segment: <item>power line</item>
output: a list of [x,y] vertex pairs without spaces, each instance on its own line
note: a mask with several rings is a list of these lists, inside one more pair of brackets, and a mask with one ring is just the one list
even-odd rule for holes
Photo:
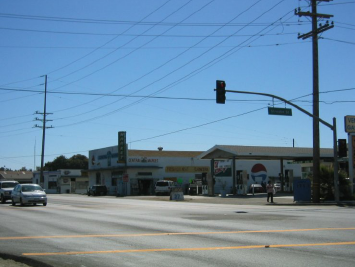
[[[48,21],[63,22],[84,23],[107,24],[119,24],[139,26],[172,26],[177,24],[177,22],[152,21],[130,21],[108,20],[86,19],[76,18],[54,17],[24,15],[16,14],[0,13],[0,17],[6,18],[17,19],[35,20]],[[179,27],[211,27],[216,26],[214,27],[219,27],[224,25],[224,23],[199,22],[198,23],[184,22],[186,23],[179,23]],[[245,26],[245,25],[258,27],[263,26],[270,24],[266,22],[264,23],[231,23],[227,25],[231,27],[240,26]],[[290,24],[299,25],[298,22],[294,22]]]
[[[113,41],[119,37],[121,35],[118,35],[106,42],[104,44],[85,55],[65,65],[61,67],[51,71],[48,73],[46,74],[51,74],[58,71],[63,69],[87,57],[95,52],[99,49],[105,46]],[[159,10],[171,1],[173,0],[168,0],[165,2],[157,8],[141,19],[140,21],[142,21],[144,20]],[[133,25],[124,31],[123,32],[122,34],[126,33],[134,27],[137,25],[135,24]],[[117,49],[107,54],[105,57],[116,51]]]
[[[121,35],[118,35],[106,42],[102,45],[98,47],[97,47],[92,51],[77,59],[61,67],[51,71],[46,74],[51,74],[67,67],[87,57],[92,54],[98,50],[102,48],[116,39]],[[168,0],[165,2],[157,8],[141,19],[138,23],[144,20],[159,10],[171,1],[173,0]],[[134,24],[122,33],[123,34],[127,32],[135,26],[137,25],[135,24]],[[37,77],[21,81],[19,82],[27,81],[33,79],[40,78],[40,76]],[[15,83],[20,83],[18,82],[15,82],[6,84],[4,85],[9,85]],[[4,15],[5,14],[1,13],[0,14]]]
[[236,115],[231,116],[213,121],[190,127],[182,129],[167,133],[151,137],[137,140],[131,141],[128,143],[132,143],[144,141],[157,138],[181,132],[198,128],[212,124],[234,118],[242,116],[255,112],[262,110],[267,108],[268,107],[264,107],[262,108],[261,108],[246,112]]
[[[100,68],[76,80],[54,89],[55,90],[69,85],[84,79],[98,72],[103,70],[117,62],[129,56],[136,51],[140,49],[148,44],[152,42],[159,37],[159,35],[155,37],[146,42],[142,45],[131,51],[127,54]],[[115,52],[121,47],[125,46],[133,41],[138,38],[138,36],[133,38],[113,51],[86,65],[77,70],[70,73],[55,80],[58,80],[67,77],[92,65],[105,58]],[[177,9],[172,12],[162,19],[162,21],[166,20],[167,19],[171,16],[175,14],[190,3],[193,0],[190,0]],[[181,22],[185,21],[197,13],[210,4],[216,0],[211,0],[211,1],[207,3],[197,10],[192,13],[182,20],[181,21]],[[177,25],[173,25],[168,29],[164,31],[161,35],[162,35],[174,28]],[[145,33],[154,28],[154,25],[149,28],[142,33]]]
[[[55,94],[74,95],[95,96],[115,97],[119,97],[142,98],[162,99],[183,100],[216,100],[213,98],[214,99],[206,98],[194,98],[172,97],[157,96],[149,95],[141,95],[121,94],[103,93],[99,93],[79,92],[57,91],[50,91],[52,92],[47,92],[47,94]],[[8,91],[25,92],[30,92],[43,94],[44,92],[40,90],[30,90],[20,89],[6,88],[0,87],[0,90]],[[337,92],[346,91],[350,91],[355,90],[355,88],[347,88],[345,89],[338,89],[325,91],[319,93],[322,94],[333,93]],[[313,94],[309,94],[302,96],[297,98],[297,99],[312,95]]]
[[[22,29],[8,28],[0,27],[0,30],[8,30],[23,31],[27,31],[45,33],[60,34],[81,35],[105,36],[118,36],[118,35],[122,37],[151,37],[172,38],[203,38],[207,36],[210,38],[223,38],[229,36],[227,35],[198,35],[194,34],[194,35],[172,34],[139,34],[117,33],[101,33],[79,32],[72,32],[50,31],[38,30]],[[243,37],[250,36],[252,35],[243,34],[239,35],[235,35],[232,37]],[[276,34],[269,34],[270,36],[275,35],[282,35],[295,34],[293,31],[292,33]],[[291,26],[289,25],[282,25],[285,26]],[[228,26],[228,24],[225,25]]]
[[330,38],[322,37],[320,38],[323,39],[328,40],[336,42],[344,43],[352,45],[355,45],[355,42],[352,42],[340,40]]
[[[109,64],[77,80],[63,86],[59,87],[54,90],[56,90],[63,87],[83,79],[97,72],[102,70],[107,67],[128,56],[137,50],[143,47],[151,42],[157,38],[153,38],[155,39],[150,40],[131,52]],[[185,21],[207,6],[215,0],[212,0],[201,7],[180,21],[181,22]],[[156,70],[162,67],[173,60],[173,59],[170,59],[162,65],[145,74],[129,84],[133,84],[132,83],[137,81],[150,74]],[[190,1],[176,10],[172,13],[165,17],[162,21],[163,21],[169,17],[174,14],[179,10],[187,5]],[[102,97],[99,98],[83,104],[79,106],[88,104],[97,100],[101,98]],[[106,106],[102,106],[99,108],[95,109],[90,112],[93,112],[97,110]],[[163,32],[163,34],[167,32],[173,28],[174,26]],[[87,112],[84,113],[72,116],[70,117],[78,116],[82,115],[86,113],[87,115]],[[127,43],[126,43],[122,46],[124,46],[136,38],[133,38],[132,40]],[[95,61],[86,66],[84,67],[86,67],[96,62],[97,61]],[[117,89],[112,92],[115,92],[119,90],[120,89]],[[112,53],[112,52],[104,56],[105,57]],[[146,32],[152,28],[154,27],[150,27]],[[78,106],[73,107],[77,109]],[[174,59],[177,57],[179,57],[177,55]],[[178,54],[181,55],[182,53]],[[99,60],[102,59],[101,57]],[[69,109],[64,109],[67,110]]]
[[[0,45],[0,47],[4,48],[19,49],[93,49],[98,47],[70,46],[12,46]],[[211,46],[157,46],[153,47],[151,46],[149,47],[144,47],[140,49],[149,50],[174,49],[207,49],[213,47]],[[264,47],[281,46],[290,45],[303,44],[299,42],[285,42],[283,43],[264,44],[256,45],[248,45],[243,47],[246,47],[251,48]],[[239,46],[225,45],[225,46],[222,45],[215,48],[224,48],[241,47]],[[280,36],[285,34],[267,34],[265,35],[259,35],[262,36]],[[105,47],[101,48],[98,49],[101,49],[112,50],[118,48],[116,47]],[[125,47],[121,49],[132,50],[138,48],[136,47]],[[296,35],[297,33],[295,32],[293,33],[286,33],[289,34]],[[252,35],[244,35],[247,36],[254,36]]]
[[[132,95],[139,92],[152,85],[162,80],[181,69],[190,64],[197,59],[203,56],[213,49],[221,44],[228,39],[228,37],[221,41],[211,48],[205,51],[199,55],[189,60],[188,62],[177,68],[176,68],[167,74],[137,90],[130,95]],[[135,102],[105,114],[104,115],[96,116],[95,119],[99,118],[103,116],[109,115],[129,107],[133,105],[138,104],[145,100],[142,99]],[[278,5],[285,0],[282,0],[268,10],[264,12],[255,19],[250,22],[251,23],[255,22],[258,19],[264,15],[269,12]],[[236,18],[250,9],[260,2],[260,0],[252,5],[244,11],[239,14],[230,21],[232,21]],[[149,95],[155,95],[177,82],[176,81],[161,89],[153,93]],[[156,68],[158,69],[165,65],[174,59],[182,54],[182,53]],[[156,70],[152,70],[134,81],[134,82],[146,76]],[[242,28],[237,30],[234,34],[236,34],[244,29]],[[85,115],[88,113],[86,112],[75,116]],[[95,111],[101,108],[96,109],[89,111],[91,112]],[[192,74],[185,75],[183,79]],[[116,90],[116,91],[120,89],[126,87],[122,85],[122,87]],[[126,84],[131,86],[132,82]],[[110,103],[113,104],[120,100]],[[87,120],[79,122],[82,123],[87,121]],[[263,31],[259,31],[257,34],[261,33]],[[100,108],[107,107],[106,105]],[[66,127],[70,125],[65,125]],[[199,44],[199,42],[196,44],[195,45]],[[230,50],[229,51],[233,50],[234,48]],[[181,79],[178,80],[181,81]]]
[[[154,37],[158,36],[164,38],[200,38],[205,36],[193,35],[166,35],[144,34],[131,34],[109,33],[104,33],[84,32],[62,31],[46,30],[26,29],[18,28],[0,27],[0,31],[1,30],[20,31],[25,32],[45,33],[54,34],[80,35],[101,36],[117,36],[117,35],[125,37]],[[281,25],[286,27],[295,26],[300,26],[304,24],[302,23],[299,23],[295,24],[289,24]],[[210,36],[210,38],[217,38],[226,37],[222,35],[220,36]],[[244,27],[243,25],[239,25],[239,27]],[[263,25],[259,25],[259,27],[263,27]],[[254,25],[250,25],[247,27],[249,27]],[[227,24],[226,26],[231,26]],[[238,37],[240,36],[236,36],[234,37]]]

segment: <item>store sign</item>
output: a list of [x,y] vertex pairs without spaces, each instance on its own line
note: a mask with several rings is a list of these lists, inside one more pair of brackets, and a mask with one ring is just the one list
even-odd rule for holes
[[345,121],[345,132],[350,133],[355,133],[355,116],[346,116],[344,117]]
[[207,166],[166,166],[165,171],[167,173],[202,173],[206,172],[206,173],[210,171],[210,168]]
[[126,132],[122,131],[118,132],[118,163],[126,163],[127,159],[126,154]]
[[125,174],[122,176],[122,180],[124,183],[128,183],[129,181],[129,175],[127,174]]
[[136,158],[129,158],[128,161],[130,163],[158,163],[158,159],[156,158],[155,158],[139,157]]

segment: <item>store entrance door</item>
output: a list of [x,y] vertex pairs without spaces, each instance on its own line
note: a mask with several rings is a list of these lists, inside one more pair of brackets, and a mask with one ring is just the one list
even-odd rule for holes
[[152,179],[139,179],[138,181],[139,189],[138,187],[139,191],[138,194],[141,195],[152,195],[153,181]]

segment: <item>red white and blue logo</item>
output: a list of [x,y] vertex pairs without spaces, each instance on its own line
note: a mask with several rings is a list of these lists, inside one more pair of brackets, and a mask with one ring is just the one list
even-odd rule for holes
[[267,171],[264,165],[259,163],[253,166],[251,170],[251,176],[253,180],[253,181],[260,182],[265,182],[265,181],[267,177]]

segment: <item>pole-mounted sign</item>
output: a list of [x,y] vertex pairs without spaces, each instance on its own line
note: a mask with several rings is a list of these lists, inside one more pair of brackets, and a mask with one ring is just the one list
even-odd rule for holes
[[350,133],[355,133],[355,116],[346,116],[344,117],[345,121],[345,132]]
[[118,132],[118,163],[126,163],[127,161],[126,152],[126,133],[125,131],[122,131]]
[[268,114],[271,115],[279,115],[288,116],[292,116],[292,109],[286,108],[280,108],[268,107]]

